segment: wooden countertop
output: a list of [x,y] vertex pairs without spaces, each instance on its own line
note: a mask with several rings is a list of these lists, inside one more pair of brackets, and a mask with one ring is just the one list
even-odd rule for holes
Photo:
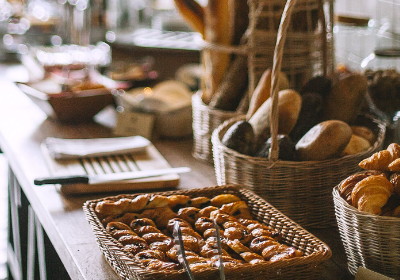
[[[95,123],[80,125],[64,125],[49,119],[11,82],[0,79],[0,146],[7,158],[10,165],[22,188],[70,276],[73,279],[119,279],[106,261],[96,243],[94,236],[82,210],[82,205],[86,200],[98,198],[109,194],[102,195],[62,196],[53,186],[39,187],[33,185],[33,179],[40,176],[48,176],[49,172],[46,166],[39,146],[46,137],[81,138],[106,137],[112,136],[110,129],[106,126]],[[190,139],[177,141],[167,140],[155,141],[155,145],[172,166],[190,166],[193,171],[187,174],[182,174],[179,188],[195,188],[216,185],[213,166],[195,159],[191,155],[192,143]],[[311,230],[310,231],[327,243],[333,251],[333,258],[325,264],[320,279],[355,279],[347,272],[346,261],[338,233],[335,229]]]

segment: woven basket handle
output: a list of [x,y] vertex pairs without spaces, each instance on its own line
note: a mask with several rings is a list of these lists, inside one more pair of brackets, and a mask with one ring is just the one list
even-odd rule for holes
[[[283,54],[287,35],[288,28],[290,24],[293,11],[298,0],[287,0],[282,15],[277,35],[277,39],[274,52],[271,82],[271,90],[272,108],[270,113],[271,127],[270,125],[271,141],[271,146],[269,154],[269,159],[273,162],[277,161],[279,156],[278,133],[278,120],[279,116],[278,107],[278,94],[279,74],[281,70]],[[323,38],[322,43],[323,43],[322,47],[323,55],[322,53],[323,73],[325,77],[328,71],[327,44],[327,40],[326,36],[327,32],[326,27],[326,21],[323,9],[323,0],[319,0],[319,11],[322,22],[322,34]]]

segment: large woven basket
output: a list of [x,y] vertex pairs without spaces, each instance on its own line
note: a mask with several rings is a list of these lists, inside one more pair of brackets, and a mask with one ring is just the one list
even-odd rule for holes
[[[242,184],[248,186],[256,193],[265,198],[277,208],[304,227],[328,227],[334,225],[335,219],[331,194],[332,188],[347,176],[357,171],[359,161],[367,157],[382,147],[385,133],[385,126],[376,119],[365,119],[358,125],[364,125],[372,129],[377,136],[377,140],[371,148],[365,152],[340,158],[321,161],[306,161],[296,162],[279,160],[278,133],[278,81],[281,68],[286,40],[295,5],[303,2],[295,0],[287,0],[279,28],[274,55],[274,62],[272,70],[271,89],[272,106],[271,113],[271,125],[270,130],[272,142],[269,158],[260,158],[244,155],[226,147],[221,141],[222,137],[230,126],[242,118],[238,118],[227,121],[214,131],[212,138],[215,171],[218,184]],[[328,73],[329,63],[323,59],[324,73]]]
[[[298,89],[305,81],[313,76],[331,73],[333,65],[332,46],[332,20],[333,0],[297,0],[297,6],[293,8],[294,22],[288,29],[286,36],[287,40],[283,54],[285,59],[281,67],[289,78],[293,88]],[[247,43],[239,46],[228,46],[206,43],[203,53],[211,50],[239,55],[244,55],[248,56],[249,93],[253,92],[263,72],[273,66],[273,55],[281,16],[286,4],[286,0],[249,0],[249,27],[247,31],[248,37]],[[193,129],[194,139],[193,156],[198,159],[206,160],[212,163],[212,155],[211,134],[216,127],[226,120],[241,114],[236,112],[228,112],[211,108],[201,101],[200,95],[195,95],[192,102],[193,112]],[[203,79],[211,79],[209,71],[204,67]],[[202,82],[203,90],[211,90],[206,86],[210,83]],[[324,12],[323,5],[327,4],[327,12],[322,16]],[[322,19],[321,22],[315,19]]]
[[333,190],[333,195],[335,208],[335,212],[342,242],[344,246],[350,272],[354,275],[357,271],[358,267],[362,266],[385,275],[396,279],[400,279],[400,218],[396,217],[389,217],[373,215],[360,211],[347,203],[340,195],[337,186]]
[[212,155],[212,151],[211,136],[213,131],[221,124],[225,121],[233,117],[237,117],[241,114],[237,112],[233,112],[225,111],[214,109],[208,106],[202,101],[199,93],[193,95],[192,101],[193,127],[193,136],[194,140],[192,153],[195,158],[198,159],[210,162],[211,164],[213,161]]
[[289,217],[305,227],[328,227],[335,224],[335,218],[332,197],[332,187],[348,176],[360,170],[357,164],[363,159],[382,149],[385,132],[385,127],[383,123],[370,117],[365,116],[359,118],[359,124],[369,127],[378,136],[376,141],[370,149],[360,154],[347,156],[340,158],[321,161],[272,161],[266,158],[253,157],[238,153],[222,144],[221,139],[230,126],[244,117],[238,117],[227,121],[215,130],[212,137],[215,171],[218,184],[240,184],[248,186],[251,190],[264,198]]
[[[228,193],[237,195],[248,204],[254,218],[264,223],[268,224],[280,232],[285,243],[289,245],[297,248],[304,253],[303,257],[296,258],[273,263],[268,263],[255,265],[245,264],[239,267],[226,272],[226,278],[231,280],[276,279],[318,279],[319,273],[319,265],[331,257],[331,252],[328,246],[277,210],[266,201],[245,188],[237,186],[219,186],[207,188],[156,193],[163,195],[182,194],[194,197],[199,196],[206,196],[211,197],[219,194]],[[140,194],[134,195],[123,195],[88,201],[83,206],[87,219],[92,227],[99,246],[109,264],[122,279],[153,279],[151,280],[165,279],[184,280],[188,277],[183,270],[177,271],[153,271],[147,270],[136,263],[122,251],[122,246],[107,232],[94,211],[97,203],[103,200],[116,200],[123,197],[128,198],[133,198]],[[218,273],[216,269],[211,268],[195,274],[195,279],[218,279]]]

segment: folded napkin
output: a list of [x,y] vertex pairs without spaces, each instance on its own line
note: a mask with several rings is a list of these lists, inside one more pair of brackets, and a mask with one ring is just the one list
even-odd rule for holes
[[52,157],[55,159],[67,159],[84,157],[95,156],[103,156],[137,152],[146,150],[144,149],[152,143],[149,140],[141,136],[134,136],[130,137],[107,138],[85,139],[63,139],[50,137],[45,139],[44,144]]

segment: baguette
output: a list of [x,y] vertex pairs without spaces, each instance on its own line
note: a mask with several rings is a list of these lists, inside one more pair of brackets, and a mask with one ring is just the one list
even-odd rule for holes
[[177,9],[184,19],[194,30],[198,32],[204,37],[205,26],[204,21],[204,9],[199,3],[194,0],[174,0],[175,5]]
[[248,27],[249,21],[249,8],[247,0],[229,0],[229,5],[230,19],[229,23],[230,27],[231,45],[239,45],[245,32]]
[[229,111],[235,111],[237,108],[246,91],[248,84],[247,57],[245,56],[237,56],[232,63],[222,81],[220,85],[210,101],[209,106],[218,109]]
[[[229,30],[229,9],[228,4],[229,0],[209,0],[207,5],[204,10],[205,12],[205,28],[204,37],[207,42],[216,44],[229,45],[231,42],[231,34],[226,30]],[[203,91],[202,98],[204,103],[208,104],[221,81],[230,62],[230,55],[221,51],[211,50],[205,50],[203,53],[203,63],[205,68],[204,79],[203,81],[205,90]]]

